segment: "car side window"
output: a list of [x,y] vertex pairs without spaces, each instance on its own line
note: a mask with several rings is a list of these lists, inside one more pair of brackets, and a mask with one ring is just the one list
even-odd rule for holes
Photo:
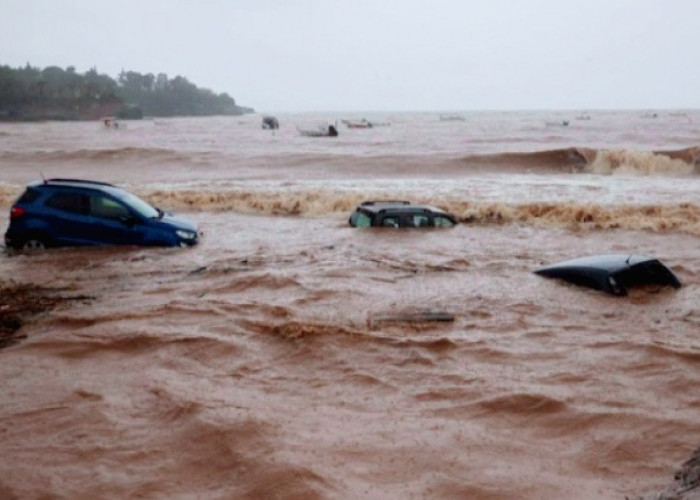
[[381,224],[381,226],[386,227],[394,227],[398,228],[399,226],[399,218],[396,216],[386,216],[382,219]]
[[78,193],[62,192],[57,192],[49,197],[45,204],[47,206],[59,210],[71,213],[84,214],[86,213],[86,196]]
[[434,223],[435,227],[452,227],[455,225],[453,221],[446,217],[442,216],[435,216],[434,219]]
[[430,224],[429,217],[424,214],[412,214],[409,225],[413,227],[428,227]]
[[122,204],[115,200],[104,196],[97,195],[90,197],[90,214],[96,217],[116,219],[130,216],[129,210]]
[[352,220],[353,224],[357,227],[370,227],[371,223],[371,217],[368,215],[360,211],[356,211],[352,216]]

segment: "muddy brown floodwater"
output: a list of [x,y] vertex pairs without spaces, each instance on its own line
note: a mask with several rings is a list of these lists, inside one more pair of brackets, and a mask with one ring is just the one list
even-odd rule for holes
[[[342,130],[337,142],[317,143],[282,129],[272,137],[249,118],[135,122],[116,134],[79,124],[1,125],[0,227],[7,227],[10,204],[41,167],[47,176],[91,178],[121,184],[155,204],[198,221],[204,234],[196,248],[62,248],[34,254],[0,254],[0,322],[15,316],[13,341],[0,351],[0,498],[324,498],[624,499],[661,491],[700,444],[700,279],[698,179],[692,157],[674,161],[649,150],[690,150],[695,123],[641,123],[631,112],[608,115],[546,137],[540,114],[484,115],[479,123],[448,125],[426,115],[399,116],[391,126],[370,131]],[[533,274],[543,264],[603,253],[652,255],[671,267],[684,285],[678,290],[647,285],[621,298]],[[374,196],[429,202],[453,211],[463,222],[452,229],[399,231],[349,228],[346,219],[356,203]],[[568,154],[530,158],[529,152],[605,145],[605,137],[622,143],[621,123],[636,134],[627,158],[593,156],[617,172],[531,166],[569,160]],[[479,164],[478,157],[500,151],[521,154]],[[664,130],[675,138],[655,142]]]

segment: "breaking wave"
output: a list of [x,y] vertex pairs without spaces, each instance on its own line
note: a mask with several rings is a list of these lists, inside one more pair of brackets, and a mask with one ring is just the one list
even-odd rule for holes
[[700,236],[700,206],[688,203],[682,203],[671,205],[630,205],[604,206],[592,204],[580,204],[567,202],[559,203],[529,203],[517,205],[511,205],[503,203],[478,203],[456,202],[447,207],[465,223],[489,224],[521,223],[541,227],[555,227],[576,230],[608,230],[612,229],[639,230],[658,232],[668,232],[675,231]]
[[593,174],[654,175],[689,175],[697,172],[697,159],[694,155],[691,160],[687,161],[681,156],[672,156],[668,154],[622,150],[623,151],[598,151],[593,161],[586,165],[585,171]]
[[655,175],[680,176],[700,173],[700,146],[671,151],[612,150],[570,147],[570,148],[532,152],[521,152],[468,156],[461,159],[462,163],[471,167],[483,166],[496,171],[547,173],[559,172],[564,173],[585,173],[609,175]]
[[686,176],[700,173],[700,145],[673,151],[644,151],[629,149],[612,150],[578,147],[529,152],[509,152],[448,158],[441,155],[379,155],[324,153],[289,153],[281,157],[264,153],[243,158],[220,151],[183,151],[175,149],[152,147],[124,147],[101,149],[84,148],[74,150],[0,151],[0,160],[19,163],[54,162],[78,162],[95,164],[120,162],[137,164],[150,163],[161,165],[190,165],[194,164],[247,166],[254,169],[267,168],[286,168],[322,167],[339,172],[358,171],[363,172],[362,167],[369,165],[372,173],[403,174],[408,170],[449,174],[458,174],[487,172],[500,173],[584,173],[608,175]]

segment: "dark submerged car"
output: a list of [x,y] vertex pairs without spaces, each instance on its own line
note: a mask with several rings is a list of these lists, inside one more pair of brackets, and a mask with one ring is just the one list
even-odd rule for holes
[[681,288],[681,283],[672,271],[657,259],[645,256],[624,254],[626,255],[603,255],[580,258],[559,263],[537,269],[534,273],[547,277],[561,279],[574,284],[588,287],[615,295],[622,296],[627,295],[627,288],[642,285],[669,285],[675,288]]
[[198,240],[198,229],[195,223],[156,208],[132,194],[114,185],[95,181],[68,179],[51,179],[31,183],[11,208],[9,226],[5,235],[6,247],[29,250],[60,246],[95,245],[193,246]]
[[442,227],[451,227],[459,223],[453,215],[438,208],[416,205],[412,205],[407,201],[390,201],[367,201],[358,206],[349,219],[349,224],[354,227],[383,227],[406,228]]

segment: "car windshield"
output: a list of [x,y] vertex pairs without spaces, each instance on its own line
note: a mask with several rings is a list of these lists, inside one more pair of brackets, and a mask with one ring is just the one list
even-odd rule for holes
[[145,218],[159,218],[162,216],[162,212],[152,206],[143,200],[132,194],[127,192],[120,193],[120,198],[136,212]]
[[629,287],[645,285],[665,285],[678,286],[680,283],[670,270],[659,261],[647,261],[632,266],[624,270],[614,274],[615,279],[625,288]]

